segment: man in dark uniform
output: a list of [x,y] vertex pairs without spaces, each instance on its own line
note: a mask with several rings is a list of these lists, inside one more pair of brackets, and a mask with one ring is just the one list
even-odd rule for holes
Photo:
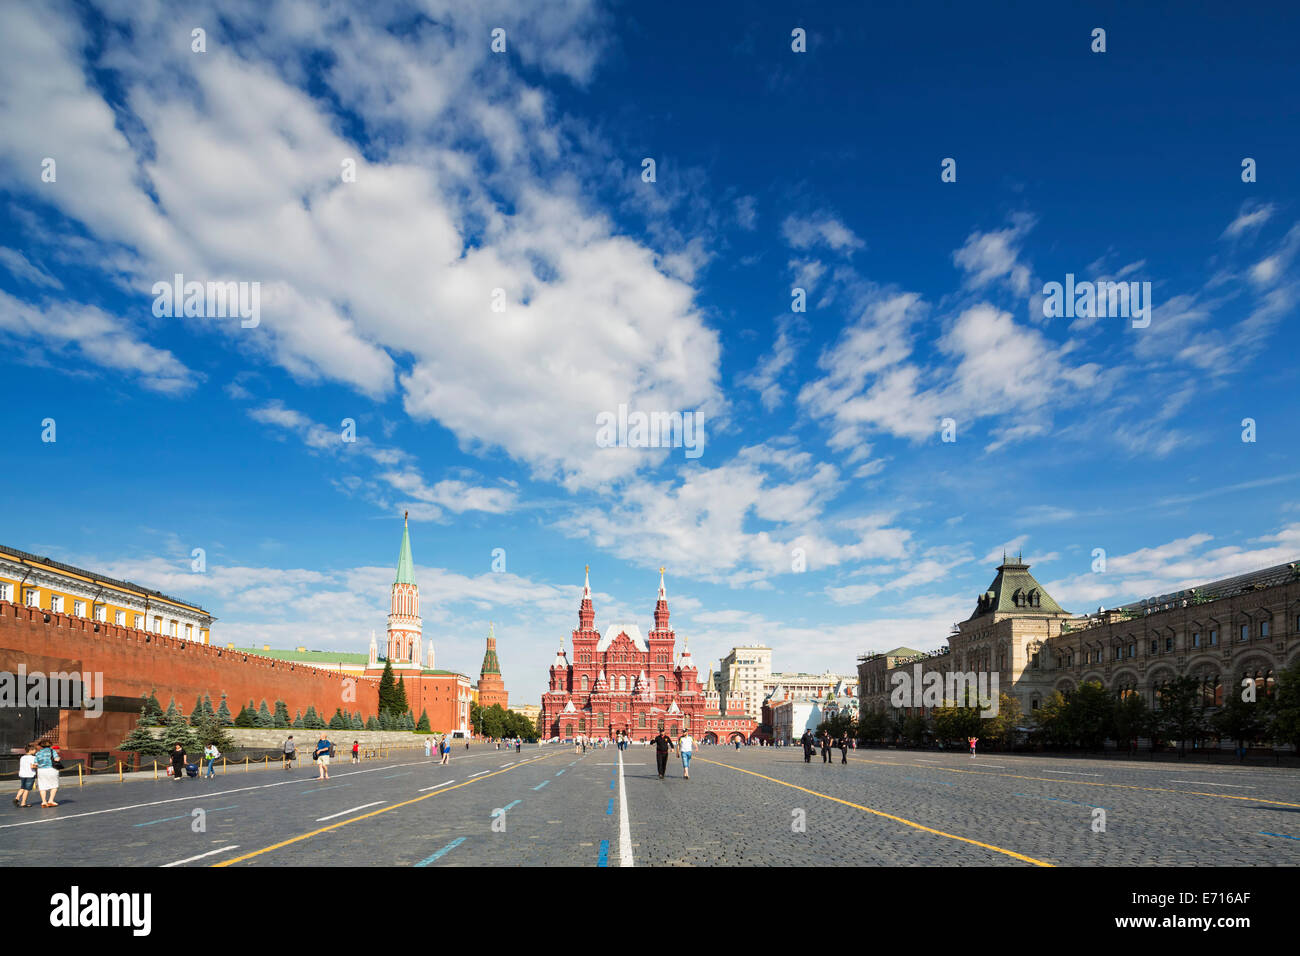
[[823,731],[821,735],[820,744],[821,753],[824,763],[831,763],[831,758],[830,754],[831,748],[831,739],[827,731]]
[[841,760],[841,764],[847,764],[847,753],[849,745],[849,738],[847,732],[838,738],[837,742],[837,746],[841,751],[842,758]]
[[814,751],[814,740],[810,730],[806,730],[801,739],[804,752],[805,763],[810,763],[811,757]]
[[664,779],[669,749],[675,749],[672,740],[661,730],[657,736],[651,741],[655,746],[656,750],[656,758],[659,778]]

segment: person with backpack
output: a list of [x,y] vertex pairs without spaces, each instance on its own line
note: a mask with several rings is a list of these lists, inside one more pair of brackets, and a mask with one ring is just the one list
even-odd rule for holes
[[318,741],[313,754],[319,769],[318,780],[329,780],[328,771],[331,756],[333,752],[333,745],[326,736],[322,736]]
[[293,735],[289,735],[283,745],[283,749],[284,769],[287,771],[291,769],[296,755],[296,744],[295,746]]
[[51,807],[58,806],[55,800],[59,784],[58,756],[48,739],[43,739],[37,744],[38,748],[35,755],[35,761],[37,781],[36,787],[40,791],[42,807]]
[[204,750],[204,758],[206,765],[206,770],[205,779],[213,779],[215,776],[215,761],[220,755],[215,743],[209,743]]
[[442,755],[440,765],[449,765],[451,746],[449,737],[444,737],[441,744],[441,749]]

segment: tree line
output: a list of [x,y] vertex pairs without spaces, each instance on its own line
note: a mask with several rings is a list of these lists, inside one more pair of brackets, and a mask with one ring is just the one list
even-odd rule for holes
[[851,735],[865,742],[889,742],[917,746],[931,741],[960,745],[973,736],[986,743],[1011,747],[1024,740],[1051,748],[1102,749],[1109,740],[1133,750],[1139,737],[1158,743],[1178,743],[1181,752],[1212,739],[1233,741],[1239,749],[1260,741],[1300,747],[1300,661],[1280,673],[1271,689],[1246,678],[1240,687],[1230,687],[1221,707],[1207,702],[1201,681],[1191,676],[1174,679],[1159,689],[1159,707],[1152,709],[1138,692],[1117,695],[1096,682],[1088,682],[1067,693],[1054,692],[1026,716],[1015,697],[1001,693],[997,715],[985,719],[970,699],[962,707],[947,701],[928,717],[900,712],[867,711],[854,720],[850,714],[838,714],[819,725],[817,734],[824,730],[833,736]]

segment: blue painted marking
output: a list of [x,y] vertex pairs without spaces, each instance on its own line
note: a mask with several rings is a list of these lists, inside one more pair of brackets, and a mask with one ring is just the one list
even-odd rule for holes
[[608,860],[609,840],[601,840],[600,849],[597,863],[598,867],[603,867],[608,866]]
[[536,791],[541,789],[547,785],[552,781],[546,780],[537,786],[531,789]]
[[1054,802],[1061,802],[1070,804],[1098,809],[1108,810],[1108,808],[1100,807],[1096,805],[1067,800],[1020,793],[1014,793],[1011,795],[1037,799],[1048,800]]
[[616,780],[611,780],[610,784],[610,788],[611,790],[615,789]]
[[133,826],[140,827],[152,825],[158,823],[165,822],[189,818],[190,814],[183,814],[183,815],[172,817],[136,824]]
[[1260,835],[1264,835],[1294,840],[1300,840],[1300,837],[1293,836],[1282,834],[1272,833],[1264,831],[1260,831]]
[[516,800],[494,813],[490,816],[494,817],[498,816],[498,813],[504,813],[521,803],[521,800]]
[[556,776],[562,775],[565,771],[564,769],[560,769],[555,775]]
[[614,798],[611,797],[609,800],[606,813],[610,816],[613,812],[614,802]]
[[465,837],[459,837],[444,847],[425,859],[415,864],[416,867],[421,867],[429,865],[465,841]]

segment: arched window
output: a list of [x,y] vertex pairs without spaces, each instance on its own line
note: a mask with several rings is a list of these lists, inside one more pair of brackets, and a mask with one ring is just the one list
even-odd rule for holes
[[664,676],[660,675],[657,682],[659,692],[664,692],[666,689]]
[[1013,594],[1013,603],[1018,607],[1024,606],[1025,602],[1025,597],[1022,589],[1017,589]]
[[584,692],[588,690],[588,677],[584,674],[581,679],[581,688]]
[[621,692],[625,692],[627,688],[626,679],[625,675],[620,675],[618,679],[618,690]]
[[1036,589],[1029,591],[1028,600],[1029,605],[1033,607],[1040,607],[1040,592]]

